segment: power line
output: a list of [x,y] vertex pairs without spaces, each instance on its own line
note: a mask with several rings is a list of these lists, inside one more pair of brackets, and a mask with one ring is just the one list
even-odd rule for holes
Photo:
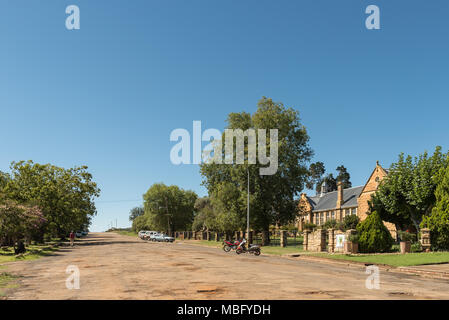
[[137,202],[137,201],[141,202],[142,200],[143,199],[140,199],[136,200],[113,200],[99,201],[95,201],[95,203],[107,203],[122,202]]

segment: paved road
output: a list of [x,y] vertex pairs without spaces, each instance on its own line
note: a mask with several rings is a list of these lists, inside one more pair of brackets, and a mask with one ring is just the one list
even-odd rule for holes
[[[147,242],[131,237],[108,233],[92,233],[73,248],[65,247],[53,255],[36,260],[10,263],[6,267],[7,271],[21,276],[18,287],[7,292],[7,299],[438,299],[449,299],[449,281],[423,278],[418,276],[380,271],[380,290],[370,290],[365,287],[366,273],[362,268],[305,260],[266,256],[237,255],[233,252],[226,253],[219,249],[200,246],[179,242],[173,244]],[[70,290],[66,288],[66,269],[68,265],[76,265],[80,271],[80,290]]]

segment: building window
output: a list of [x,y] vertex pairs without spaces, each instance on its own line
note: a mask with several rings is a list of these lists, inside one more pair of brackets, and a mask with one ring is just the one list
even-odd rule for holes
[[320,220],[319,224],[322,225],[323,224],[324,214],[325,213],[320,213]]
[[336,217],[335,216],[335,211],[332,211],[332,218],[334,221]]
[[330,220],[330,212],[327,212],[326,215],[326,221]]
[[357,208],[352,208],[352,210],[351,214],[353,215],[357,215]]

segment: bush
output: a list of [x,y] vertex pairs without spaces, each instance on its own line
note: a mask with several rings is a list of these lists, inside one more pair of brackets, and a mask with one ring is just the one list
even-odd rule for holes
[[305,223],[303,227],[304,230],[313,230],[317,227],[316,224],[310,223]]
[[356,228],[360,221],[357,215],[348,215],[347,217],[346,215],[343,221],[343,228],[346,230],[352,229],[356,229]]
[[393,240],[388,229],[384,225],[381,218],[375,210],[362,222],[358,224],[357,229],[359,236],[359,251],[365,253],[384,252],[389,251],[393,244]]
[[334,219],[330,219],[332,220],[328,220],[324,223],[323,228],[324,229],[336,229],[338,225],[338,222]]
[[348,237],[348,241],[354,243],[359,243],[360,236],[357,234],[353,234]]
[[403,241],[410,241],[411,243],[415,243],[417,240],[416,234],[405,231],[399,231],[399,236],[402,242]]
[[417,252],[422,252],[422,247],[421,243],[417,242],[415,244],[414,242],[411,246],[411,251],[412,253]]

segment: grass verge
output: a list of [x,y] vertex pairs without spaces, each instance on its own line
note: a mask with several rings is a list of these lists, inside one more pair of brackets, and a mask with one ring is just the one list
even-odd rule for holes
[[138,235],[138,233],[133,231],[129,231],[119,230],[117,231],[112,231],[112,232],[122,235],[137,237]]
[[420,253],[398,254],[360,254],[356,255],[344,254],[334,254],[320,253],[308,254],[308,255],[331,259],[351,261],[364,263],[381,264],[397,267],[404,266],[410,266],[445,263],[449,263],[449,252],[431,252],[427,253]]
[[57,250],[58,250],[59,244],[47,244],[45,245],[30,245],[26,247],[27,250],[25,254],[21,255],[14,255],[14,247],[9,247],[0,249],[0,264],[3,263],[16,261],[29,260],[33,260],[50,254]]
[[1,273],[0,274],[0,298],[5,296],[4,288],[5,289],[13,288],[17,286],[18,285],[14,283],[14,280],[18,278],[17,276],[14,276],[5,272]]

